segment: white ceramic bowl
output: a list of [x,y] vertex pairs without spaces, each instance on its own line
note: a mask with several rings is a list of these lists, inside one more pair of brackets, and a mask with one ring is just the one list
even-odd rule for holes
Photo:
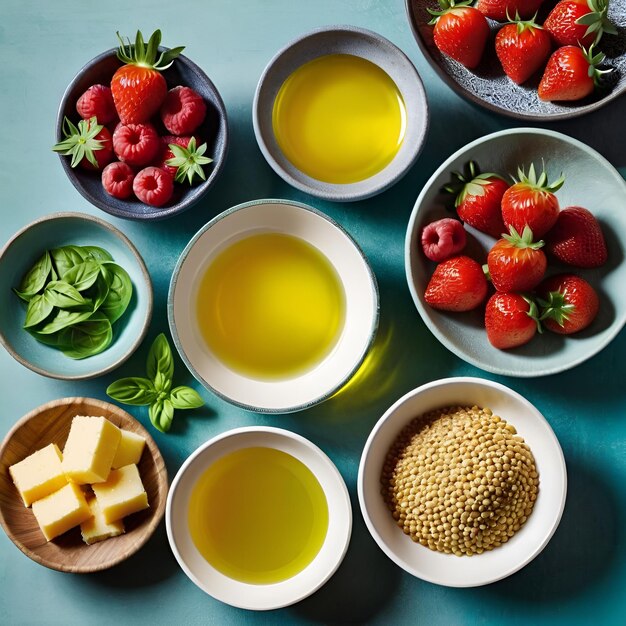
[[[260,412],[274,413],[295,411],[309,407],[328,398],[348,381],[361,364],[371,345],[377,328],[379,307],[376,280],[363,253],[349,235],[330,218],[306,205],[287,200],[259,200],[239,205],[219,215],[200,230],[192,239],[179,258],[172,277],[168,301],[168,318],[173,339],[182,358],[195,377],[208,389],[225,399],[243,408]],[[195,306],[200,279],[215,256],[238,240],[262,232],[286,233],[301,238],[319,250],[333,265],[344,289],[346,306],[344,325],[337,343],[331,352],[312,369],[295,377],[276,380],[261,380],[250,378],[227,367],[210,350],[199,331]]]
[[[374,427],[366,443],[360,463],[358,481],[358,495],[362,513],[370,533],[381,548],[395,563],[414,576],[433,583],[453,587],[470,587],[488,584],[509,576],[523,567],[538,555],[547,544],[559,524],[565,503],[567,482],[565,461],[558,441],[547,421],[535,407],[519,394],[499,383],[476,378],[463,377],[438,380],[424,385],[408,393],[391,406]],[[391,445],[401,430],[412,418],[434,409],[454,405],[487,407],[514,426],[530,448],[534,456],[539,477],[539,493],[532,512],[525,524],[508,542],[493,550],[469,557],[440,553],[412,541],[396,524],[381,495],[380,478],[384,460]]]
[[[352,519],[350,500],[346,485],[334,464],[317,446],[301,436],[286,430],[268,427],[244,427],[222,433],[199,447],[183,464],[173,481],[169,493],[166,508],[166,529],[171,548],[182,569],[195,584],[208,594],[221,601],[236,607],[253,610],[272,610],[296,603],[316,591],[329,579],[339,566],[345,555],[351,535]],[[235,451],[249,447],[265,447],[280,450],[295,457],[308,467],[318,480],[326,496],[329,516],[327,535],[317,555],[305,569],[289,579],[273,584],[247,584],[226,576],[211,566],[195,547],[188,528],[187,515],[191,493],[196,482],[206,469],[220,458]]]
[[[370,197],[383,191],[398,181],[408,170],[419,156],[426,137],[429,117],[426,95],[420,76],[411,61],[401,50],[388,40],[374,32],[353,26],[333,26],[318,29],[301,36],[284,47],[271,59],[259,80],[253,103],[253,120],[254,130],[261,152],[275,172],[291,185],[314,196],[335,201],[354,201]],[[390,76],[402,95],[406,110],[406,127],[403,142],[398,152],[390,163],[378,173],[364,180],[348,184],[331,184],[312,178],[295,167],[285,156],[279,146],[273,131],[272,116],[275,99],[285,80],[300,66],[319,57],[333,54],[347,54],[363,58],[378,66]]]

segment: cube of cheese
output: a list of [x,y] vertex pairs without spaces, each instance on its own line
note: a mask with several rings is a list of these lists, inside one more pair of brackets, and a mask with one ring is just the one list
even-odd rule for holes
[[81,524],[81,532],[83,540],[86,544],[92,544],[124,533],[124,525],[122,520],[107,523],[101,511],[96,498],[92,496],[86,500],[91,510],[92,517]]
[[56,444],[50,444],[27,457],[21,461],[8,468],[14,483],[18,490],[25,506],[29,506],[35,501],[43,498],[58,490],[68,483],[62,467],[62,453]]
[[89,519],[92,515],[84,494],[79,486],[69,482],[64,487],[40,500],[35,501],[32,506],[32,510],[45,537],[48,541]]
[[115,470],[111,470],[108,480],[104,483],[93,484],[92,487],[100,508],[107,523],[113,522],[133,513],[149,507],[147,496],[136,465],[128,465]]
[[117,469],[126,465],[134,464],[138,464],[142,454],[146,441],[143,437],[133,432],[121,429],[121,439],[115,456],[112,463],[112,469]]
[[62,465],[65,473],[70,481],[79,484],[103,482],[107,480],[121,437],[121,430],[103,417],[77,416],[73,418],[68,438],[64,448]]

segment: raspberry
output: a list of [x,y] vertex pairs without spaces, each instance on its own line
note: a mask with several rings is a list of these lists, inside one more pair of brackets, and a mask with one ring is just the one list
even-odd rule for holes
[[421,242],[424,253],[427,258],[436,262],[440,262],[458,254],[462,251],[466,243],[466,233],[460,221],[450,218],[444,218],[429,224],[422,230]]
[[173,177],[163,170],[154,166],[150,166],[140,171],[135,177],[133,184],[133,190],[138,199],[151,206],[159,207],[165,204],[171,197],[173,193]]
[[102,184],[106,192],[110,195],[116,198],[123,199],[130,197],[133,193],[133,181],[135,174],[131,167],[126,163],[118,161],[109,164],[104,169],[102,173]]
[[177,86],[169,91],[160,112],[163,123],[167,130],[174,135],[187,135],[192,133],[201,124],[205,117],[206,111],[206,106],[202,97],[191,88],[182,86]]
[[97,84],[88,88],[79,98],[76,104],[76,109],[81,118],[88,119],[95,116],[100,124],[106,125],[118,118],[114,104],[111,89],[105,85]]
[[112,161],[113,157],[113,151],[112,138],[109,130],[104,126],[94,138],[96,140],[100,142],[101,148],[93,151],[93,153],[98,165],[97,169],[85,156],[80,163],[80,166],[88,170],[102,170],[106,165]]
[[160,149],[161,145],[159,137],[154,127],[150,124],[138,124],[118,125],[113,135],[113,149],[120,160],[126,162],[130,165],[139,167],[144,166],[153,161]]
[[[163,135],[160,138],[162,146],[161,150],[154,163],[154,165],[170,173],[173,177],[176,175],[178,168],[173,166],[165,164],[167,160],[174,158],[174,153],[168,148],[169,144],[174,144],[182,147],[187,148],[192,137],[188,136]],[[193,136],[196,138],[196,142],[199,143],[197,136]]]

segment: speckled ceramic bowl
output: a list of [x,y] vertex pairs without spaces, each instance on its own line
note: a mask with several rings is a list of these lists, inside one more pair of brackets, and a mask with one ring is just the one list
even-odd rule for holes
[[[605,66],[614,68],[614,72],[604,80],[604,85],[582,101],[555,103],[542,101],[538,98],[537,89],[541,76],[541,71],[521,86],[514,83],[504,73],[494,51],[494,36],[502,25],[490,19],[491,36],[481,62],[475,70],[469,70],[441,53],[433,42],[433,27],[428,24],[432,16],[427,12],[427,8],[438,8],[437,0],[405,0],[409,21],[417,42],[426,59],[441,78],[461,96],[492,111],[519,119],[534,121],[551,121],[576,117],[595,110],[626,92],[626,3],[613,1],[609,7],[609,17],[618,27],[619,34],[615,36],[605,35],[598,48],[607,55]],[[542,22],[558,0],[546,0],[539,12],[538,23]]]
[[[485,370],[510,376],[533,377],[557,373],[582,363],[604,348],[619,332],[626,322],[626,263],[624,259],[624,234],[626,230],[626,182],[607,160],[586,145],[565,135],[551,131],[520,127],[495,133],[472,142],[448,158],[427,182],[417,200],[410,219],[405,242],[405,262],[408,284],[415,304],[424,322],[444,346],[466,361]],[[420,243],[421,231],[427,223],[450,215],[445,207],[446,199],[439,189],[449,180],[450,172],[462,170],[464,164],[471,159],[477,160],[482,170],[513,174],[520,165],[528,166],[533,161],[539,168],[543,159],[550,180],[557,178],[562,171],[566,182],[556,195],[562,208],[574,205],[586,207],[599,219],[609,250],[608,262],[600,268],[584,270],[557,264],[549,258],[548,274],[568,271],[583,276],[597,289],[600,300],[599,315],[588,328],[570,337],[545,332],[524,346],[506,351],[495,349],[488,341],[484,327],[484,307],[465,313],[448,313],[435,310],[425,303],[423,295],[435,265],[424,257]],[[496,240],[466,226],[471,235],[468,250],[479,262],[484,263],[488,251]]]
[[[261,151],[274,171],[292,186],[318,197],[335,201],[355,201],[378,194],[397,182],[407,171],[418,157],[424,142],[428,125],[428,106],[422,82],[414,66],[405,54],[388,40],[373,32],[352,26],[334,26],[316,30],[306,34],[293,41],[278,52],[266,67],[258,83],[253,106],[253,121],[255,134]],[[346,54],[362,57],[380,67],[392,78],[402,95],[406,109],[406,128],[403,142],[394,159],[381,171],[365,180],[348,184],[331,184],[310,177],[295,167],[282,152],[275,138],[272,122],[272,113],[277,94],[286,79],[298,68],[311,60],[330,54]]]
[[[148,329],[152,315],[153,295],[150,276],[139,252],[125,235],[106,221],[81,213],[56,213],[41,218],[24,227],[7,242],[0,253],[0,292],[2,296],[2,305],[0,309],[0,342],[17,361],[41,375],[64,380],[78,380],[92,378],[112,371],[129,358],[141,343]],[[65,356],[58,349],[38,342],[22,328],[26,309],[23,302],[12,292],[12,288],[17,287],[24,275],[45,250],[69,244],[99,246],[107,250],[116,262],[128,272],[133,285],[133,294],[126,312],[113,326],[113,340],[110,346],[100,353],[78,361]]]
[[[114,198],[105,192],[102,186],[100,173],[70,167],[70,157],[59,155],[64,170],[69,179],[80,194],[96,207],[116,217],[137,220],[157,220],[170,217],[188,209],[206,195],[223,169],[228,149],[228,127],[225,106],[217,89],[202,69],[185,56],[180,55],[169,69],[162,71],[169,88],[179,85],[189,86],[202,96],[207,106],[206,118],[195,134],[209,145],[205,155],[213,159],[212,163],[205,166],[206,180],[192,187],[176,184],[172,198],[162,207],[151,207],[133,197],[125,200]],[[109,84],[114,73],[122,65],[116,56],[116,49],[111,49],[99,55],[87,63],[77,74],[65,91],[58,110],[56,129],[57,142],[63,138],[62,130],[64,115],[75,122],[79,119],[75,108],[76,102],[82,93],[93,84]],[[167,134],[164,128],[157,128],[159,134]]]

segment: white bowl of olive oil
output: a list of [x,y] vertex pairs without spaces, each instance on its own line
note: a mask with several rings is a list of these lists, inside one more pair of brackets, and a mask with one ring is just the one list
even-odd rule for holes
[[339,26],[319,29],[303,35],[280,50],[268,64],[258,83],[253,106],[254,131],[261,151],[272,168],[289,184],[315,196],[336,201],[352,201],[367,198],[383,191],[403,176],[418,157],[425,139],[428,125],[428,106],[422,82],[414,66],[402,51],[385,38],[371,31],[351,26]]
[[338,568],[346,552],[351,534],[352,516],[349,496],[345,483],[332,461],[313,443],[290,431],[268,427],[245,427],[222,433],[199,447],[183,464],[171,485],[166,506],[166,529],[171,548],[182,569],[197,586],[218,600],[240,608],[255,610],[270,610],[296,603],[320,588]]
[[236,405],[258,412],[279,413],[302,410],[328,398],[351,378],[367,354],[376,333],[379,306],[376,280],[363,253],[347,233],[327,216],[303,204],[284,200],[259,200],[239,205],[217,216],[194,236],[181,255],[173,274],[168,301],[168,317],[174,342],[187,367],[206,388]]

